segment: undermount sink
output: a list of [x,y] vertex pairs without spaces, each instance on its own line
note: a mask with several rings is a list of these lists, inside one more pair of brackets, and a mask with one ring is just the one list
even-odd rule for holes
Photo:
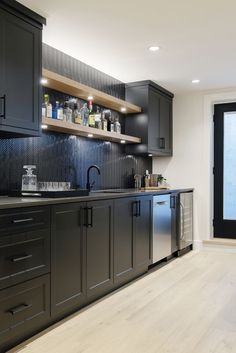
[[129,192],[129,189],[107,189],[105,190],[98,190],[92,192],[94,193],[125,193]]

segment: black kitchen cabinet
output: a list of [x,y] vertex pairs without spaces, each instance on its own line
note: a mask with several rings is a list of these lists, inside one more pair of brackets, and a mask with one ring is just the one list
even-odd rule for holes
[[116,283],[121,283],[133,278],[138,274],[148,269],[148,266],[151,262],[151,241],[152,217],[151,219],[152,200],[152,196],[144,196],[139,198],[135,197],[118,199],[114,203],[114,281]]
[[0,137],[29,136],[39,136],[41,128],[41,87],[40,80],[42,72],[42,24],[45,23],[45,19],[27,9],[16,2],[12,1],[2,1],[0,4],[0,103]]
[[45,275],[34,279],[0,291],[0,352],[6,352],[8,347],[9,348],[28,337],[37,331],[44,328],[50,320],[50,279],[49,275]]
[[142,142],[141,144],[126,146],[126,153],[145,155],[151,154],[154,156],[171,156],[173,147],[172,144],[172,136],[173,132],[172,123],[172,108],[173,94],[151,81],[142,81],[131,83],[126,85],[126,99],[129,101],[142,107],[142,113],[136,114],[131,116],[127,115],[125,126],[125,130],[127,134],[137,136],[141,138]]
[[87,203],[85,218],[86,248],[86,272],[87,296],[90,297],[99,296],[113,286],[113,204],[112,200],[107,200],[103,201],[96,201]]
[[135,253],[134,242],[134,215],[138,212],[137,208],[136,199],[131,197],[132,198],[124,198],[118,199],[114,201],[114,283],[121,283],[125,281],[134,276],[135,266],[134,251]]
[[152,196],[143,196],[136,199],[136,203],[138,210],[135,216],[134,221],[135,243],[135,267],[137,273],[139,270],[146,269],[151,263],[151,248],[152,226]]
[[85,203],[70,203],[52,207],[51,249],[51,309],[52,315],[56,315],[65,312],[82,305],[85,299],[86,292],[85,283],[85,243],[83,233],[83,211],[86,206]]

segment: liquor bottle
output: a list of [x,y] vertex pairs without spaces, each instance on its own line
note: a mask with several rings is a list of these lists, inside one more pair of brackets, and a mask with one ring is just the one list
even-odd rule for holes
[[99,107],[97,107],[97,110],[95,116],[95,128],[102,129],[102,124],[101,113]]
[[101,120],[102,124],[102,130],[107,131],[107,119],[105,117],[105,113],[103,110],[102,115],[102,120],[101,118],[102,122]]
[[94,115],[92,100],[90,100],[89,103],[89,126],[94,128],[95,126],[95,113]]
[[69,104],[67,100],[64,104],[63,115],[64,115],[64,119],[66,122],[70,122],[71,124],[72,120],[72,109],[69,108]]
[[52,110],[52,119],[57,119],[57,112],[59,108],[59,103],[57,100],[56,103]]
[[59,104],[57,111],[57,119],[60,120],[64,120],[63,108],[62,104]]
[[87,103],[85,103],[81,109],[80,111],[82,120],[82,124],[85,126],[88,126],[89,110],[87,106]]
[[44,117],[51,118],[52,118],[52,105],[49,101],[49,96],[50,95],[46,94],[45,93],[44,98],[43,110],[42,112]]
[[117,117],[115,118],[114,127],[114,131],[117,133],[121,134],[121,125],[119,121],[119,118]]
[[73,117],[73,121],[74,123],[82,125],[82,119],[80,110],[78,108],[78,103],[76,103],[74,104]]

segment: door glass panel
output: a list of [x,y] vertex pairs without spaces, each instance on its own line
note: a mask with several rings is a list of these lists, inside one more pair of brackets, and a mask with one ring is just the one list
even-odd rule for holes
[[236,112],[225,112],[224,115],[224,159],[223,182],[223,186],[224,190],[223,195],[223,218],[226,220],[236,220]]

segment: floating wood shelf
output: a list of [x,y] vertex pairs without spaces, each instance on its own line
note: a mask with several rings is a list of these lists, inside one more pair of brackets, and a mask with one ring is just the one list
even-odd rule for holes
[[132,144],[136,144],[141,143],[141,139],[137,137],[130,136],[102,130],[76,124],[48,118],[42,118],[42,124],[46,125],[48,130],[63,133],[74,135],[89,137],[118,143],[122,143]]
[[[141,112],[141,108],[131,103],[122,100],[90,87],[58,74],[48,70],[43,69],[43,78],[47,79],[47,83],[43,83],[44,86],[82,99],[87,100],[89,96],[93,96],[93,102],[97,104],[113,110],[118,111],[124,114],[137,113]],[[125,108],[125,112],[121,110]]]

